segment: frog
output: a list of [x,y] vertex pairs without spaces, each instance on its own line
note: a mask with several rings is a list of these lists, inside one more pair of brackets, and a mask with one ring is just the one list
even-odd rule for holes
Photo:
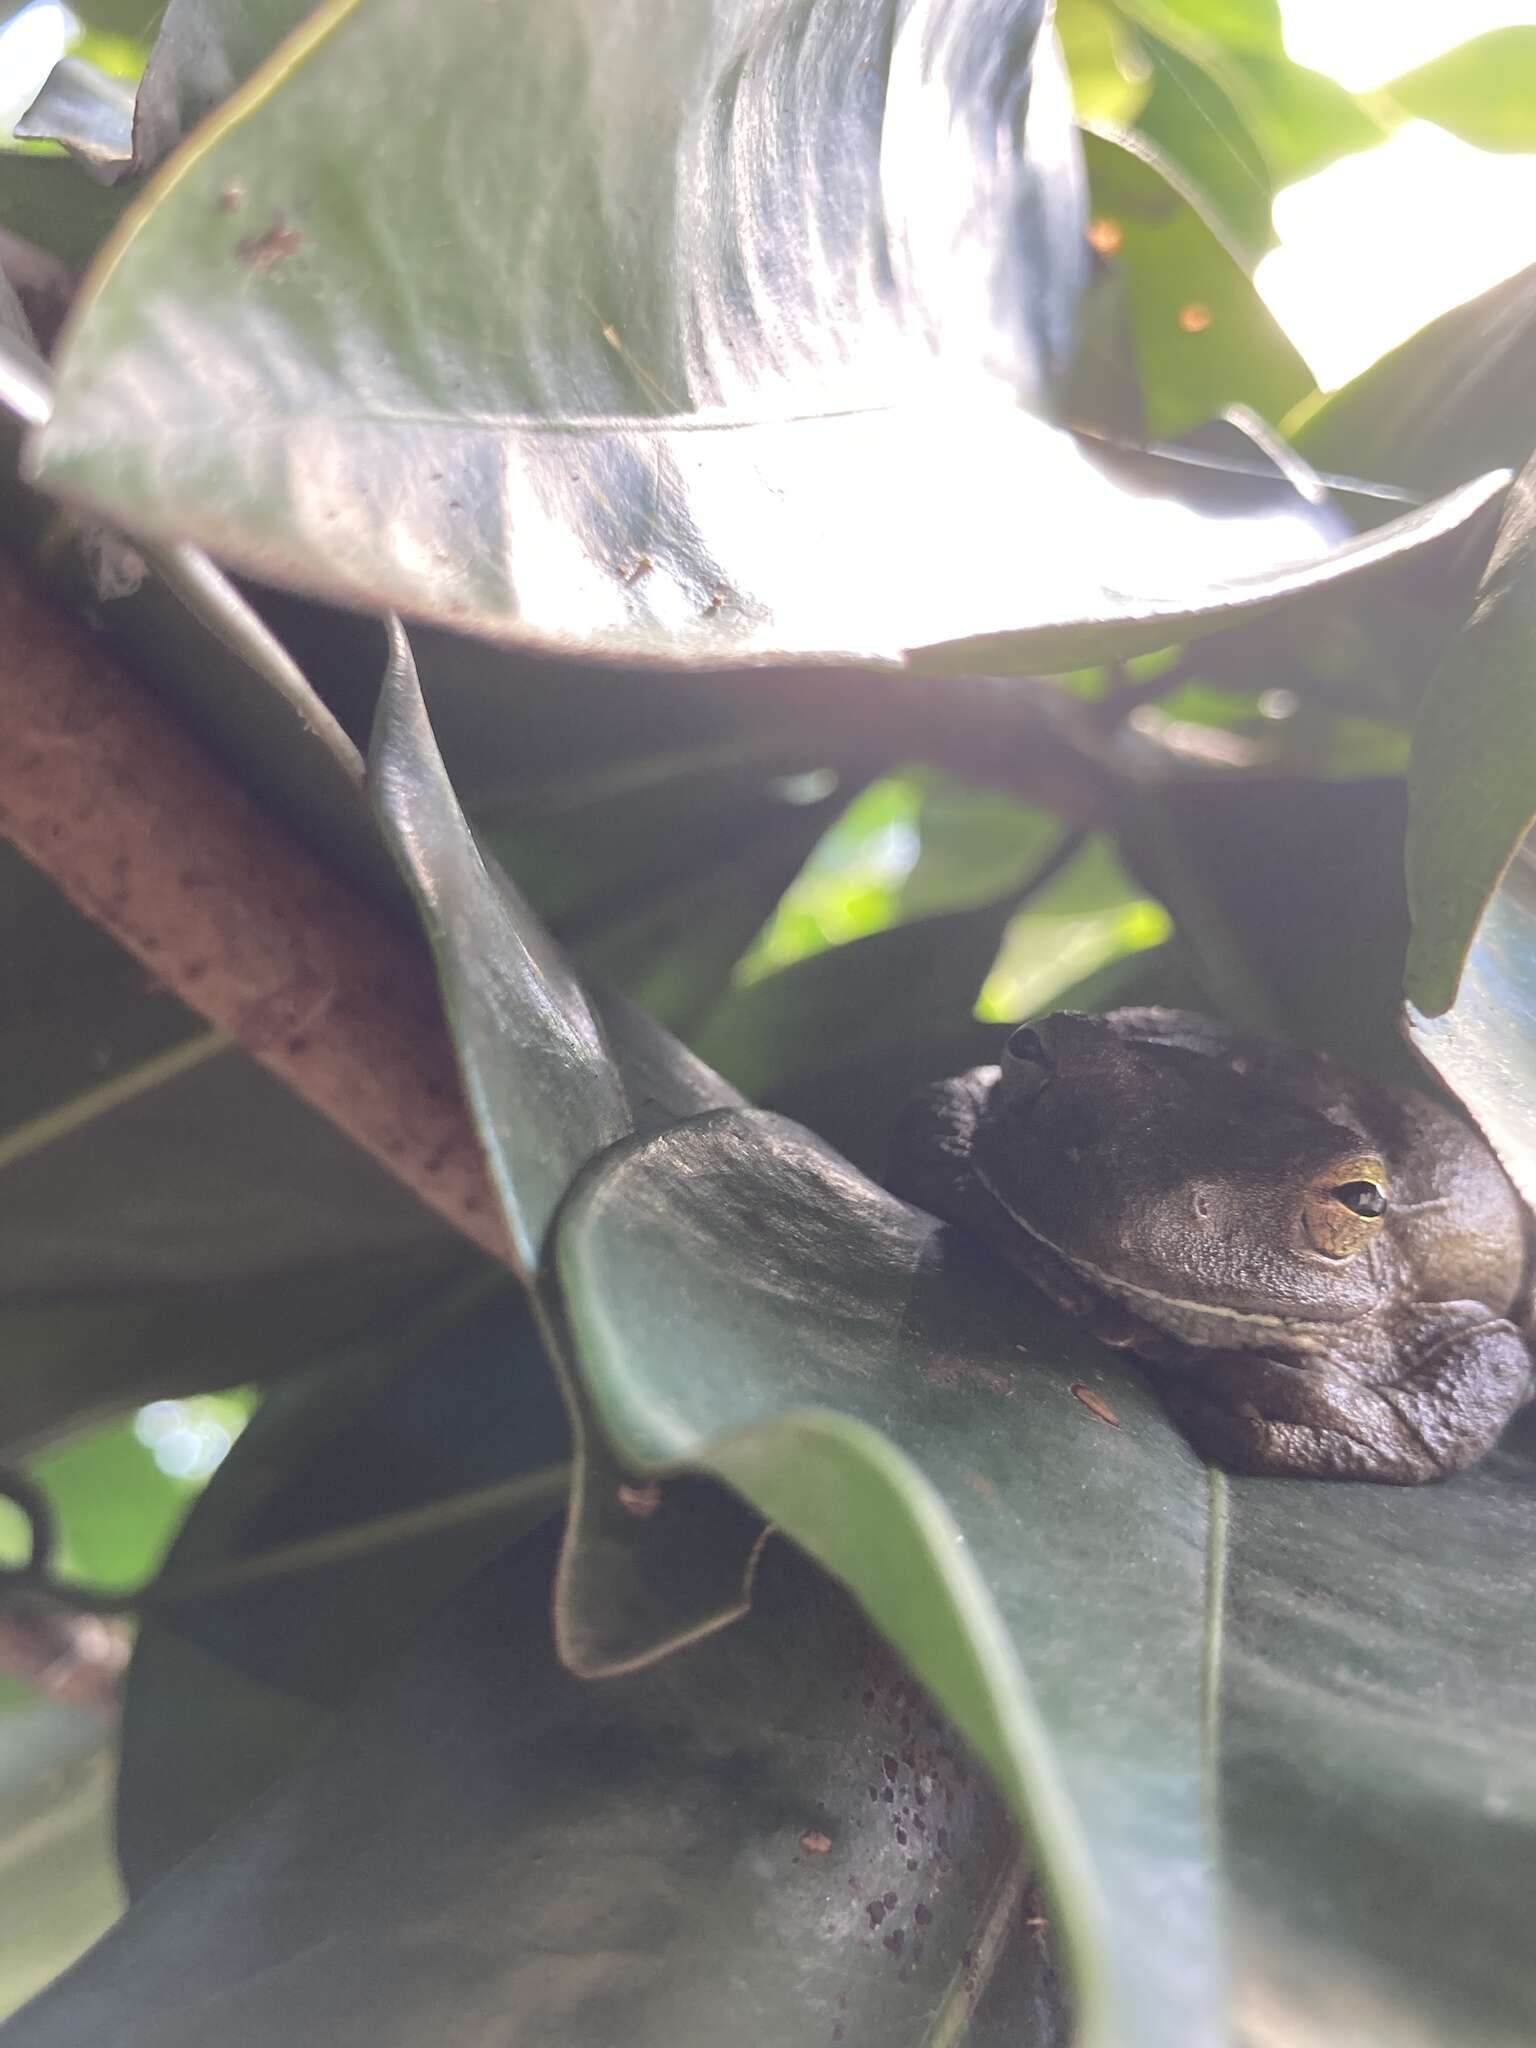
[[1126,1007],[1098,1016],[1063,1010],[1012,1030],[998,1062],[924,1087],[896,1118],[887,1184],[899,1197],[981,1241],[1102,1342],[1136,1356],[1196,1453],[1233,1473],[1413,1485],[1441,1479],[1482,1459],[1532,1392],[1533,1225],[1521,1198],[1481,1133],[1429,1093],[1360,1073],[1326,1053],[1238,1029],[1192,1011]]

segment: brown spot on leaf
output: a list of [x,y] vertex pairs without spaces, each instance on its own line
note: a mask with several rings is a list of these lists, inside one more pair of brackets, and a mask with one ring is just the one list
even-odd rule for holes
[[1081,1404],[1102,1421],[1112,1426],[1119,1427],[1119,1418],[1112,1409],[1095,1390],[1081,1382],[1072,1382],[1069,1391]]
[[255,276],[270,274],[286,263],[302,249],[305,240],[303,232],[279,213],[264,232],[243,237],[235,246],[234,253],[237,260]]

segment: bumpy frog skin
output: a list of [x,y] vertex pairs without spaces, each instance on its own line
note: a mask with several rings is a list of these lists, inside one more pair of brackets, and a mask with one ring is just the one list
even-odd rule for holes
[[1142,1008],[1098,1017],[1061,1013],[1012,1034],[1002,1062],[929,1087],[909,1104],[897,1126],[893,1190],[988,1242],[1106,1343],[1131,1349],[1151,1366],[1173,1415],[1202,1454],[1233,1470],[1412,1484],[1435,1479],[1481,1458],[1531,1391],[1532,1236],[1523,1206],[1484,1141],[1454,1115],[1419,1093],[1370,1081],[1322,1055],[1235,1033],[1192,1013]]

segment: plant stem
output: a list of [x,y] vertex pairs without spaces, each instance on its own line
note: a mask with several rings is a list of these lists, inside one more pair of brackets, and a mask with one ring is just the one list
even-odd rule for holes
[[0,832],[177,995],[287,1083],[463,1234],[507,1264],[514,1262],[467,1112],[426,952],[324,869],[249,797],[157,701],[73,624],[36,600],[12,556],[0,557]]

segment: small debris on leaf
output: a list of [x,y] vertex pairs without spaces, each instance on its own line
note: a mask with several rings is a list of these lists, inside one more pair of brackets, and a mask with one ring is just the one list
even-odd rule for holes
[[621,1506],[630,1514],[638,1519],[649,1519],[661,1505],[662,1491],[657,1482],[645,1482],[640,1484],[621,1483],[617,1489],[617,1497]]
[[274,271],[297,253],[305,245],[303,232],[278,214],[264,232],[243,237],[234,247],[234,256],[254,275],[264,275]]
[[1119,1418],[1102,1397],[1084,1383],[1075,1382],[1070,1385],[1070,1392],[1085,1407],[1102,1421],[1119,1428]]

